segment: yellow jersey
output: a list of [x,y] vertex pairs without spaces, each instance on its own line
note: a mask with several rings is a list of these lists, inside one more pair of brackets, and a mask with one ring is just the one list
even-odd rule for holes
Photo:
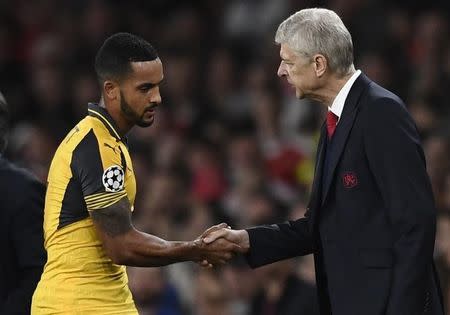
[[45,245],[48,255],[48,259],[32,300],[32,314],[137,314],[128,283],[125,267],[114,264],[106,254],[98,237],[89,212],[108,207],[126,196],[133,206],[136,192],[136,184],[130,157],[125,139],[119,133],[116,124],[105,109],[95,104],[89,104],[88,115],[71,130],[59,146],[53,158],[49,172],[44,214],[44,229]]

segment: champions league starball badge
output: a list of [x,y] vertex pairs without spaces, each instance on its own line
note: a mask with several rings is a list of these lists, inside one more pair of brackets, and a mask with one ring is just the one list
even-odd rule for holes
[[113,165],[106,169],[103,174],[102,179],[103,184],[106,190],[106,191],[113,192],[117,192],[123,189],[124,183],[124,172],[121,166],[115,165]]

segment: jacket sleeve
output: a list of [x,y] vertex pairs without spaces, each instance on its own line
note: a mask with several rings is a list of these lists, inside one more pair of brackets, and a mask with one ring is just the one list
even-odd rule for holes
[[27,176],[20,187],[21,191],[21,202],[14,214],[12,232],[12,237],[14,252],[16,258],[17,266],[20,271],[20,277],[15,287],[11,289],[0,313],[3,314],[30,314],[30,309],[32,296],[42,273],[43,267],[46,261],[46,253],[44,248],[43,233],[43,212],[45,192],[45,186],[30,176]]
[[313,252],[313,247],[312,234],[310,228],[308,211],[304,218],[299,219],[295,221],[290,221],[285,223],[266,226],[261,226],[247,229],[250,241],[250,249],[246,256],[247,261],[252,268],[254,268],[292,257],[310,254]]
[[436,212],[430,183],[426,170],[424,154],[421,147],[417,130],[412,119],[406,110],[401,100],[393,98],[382,98],[369,105],[367,112],[368,116],[365,120],[364,144],[370,168],[382,196],[390,223],[395,236],[393,248],[395,260],[393,272],[393,278],[386,315],[409,315],[422,314],[426,297],[427,283],[427,275],[431,265],[435,238]]

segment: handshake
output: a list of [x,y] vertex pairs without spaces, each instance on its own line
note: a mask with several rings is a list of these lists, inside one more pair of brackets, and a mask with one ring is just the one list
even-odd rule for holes
[[208,229],[194,241],[194,250],[193,250],[195,258],[193,260],[203,267],[211,268],[215,265],[220,265],[224,264],[231,259],[238,253],[244,253],[248,252],[250,246],[248,234],[246,230],[234,230],[224,223],[213,226]]

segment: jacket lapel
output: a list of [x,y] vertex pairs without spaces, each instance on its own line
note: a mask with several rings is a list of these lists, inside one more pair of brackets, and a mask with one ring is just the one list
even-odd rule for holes
[[327,177],[327,182],[323,184],[322,188],[324,192],[322,200],[322,205],[324,204],[327,198],[337,165],[344,150],[346,142],[353,125],[357,112],[359,99],[362,93],[371,81],[362,73],[361,73],[354,83],[347,97],[342,114],[332,139],[333,144],[328,152],[330,160],[330,173]]

